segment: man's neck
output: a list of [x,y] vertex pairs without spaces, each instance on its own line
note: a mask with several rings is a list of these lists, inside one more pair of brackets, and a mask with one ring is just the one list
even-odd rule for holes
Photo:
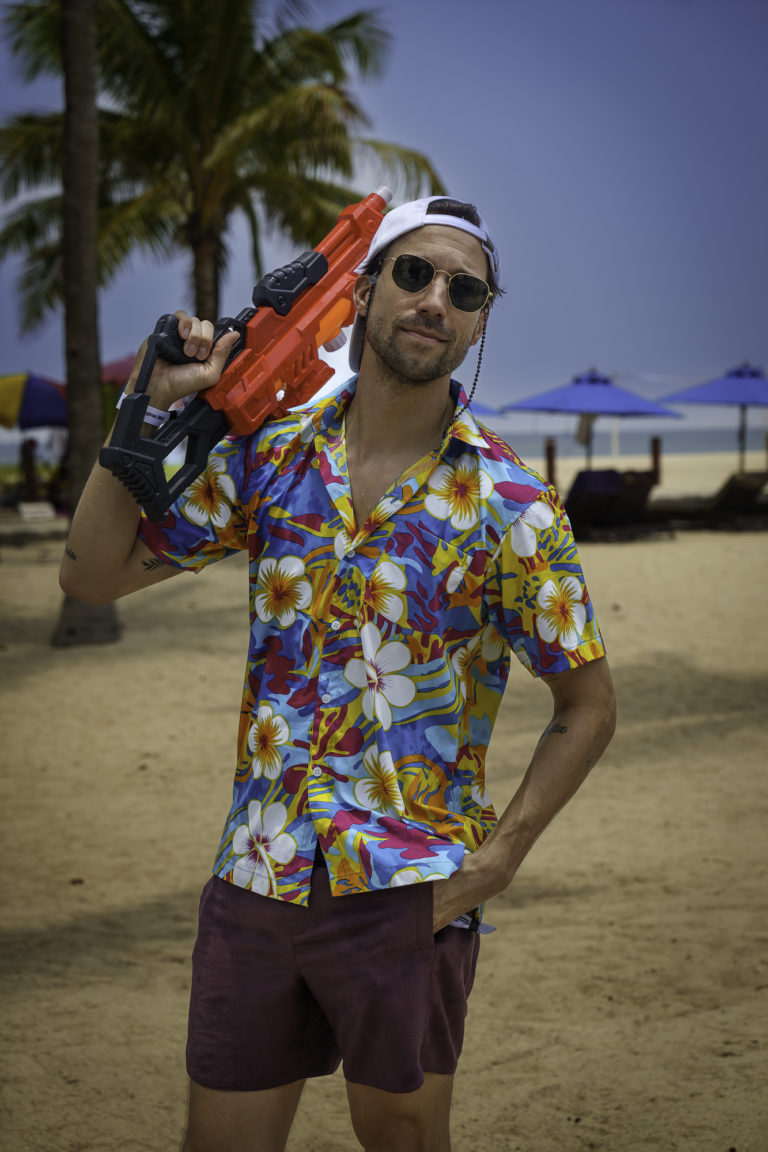
[[417,384],[366,371],[364,365],[359,377],[355,395],[347,411],[346,424],[347,451],[361,460],[372,459],[382,452],[396,449],[399,454],[412,455],[414,460],[439,447],[453,415],[454,403],[450,393],[450,378]]

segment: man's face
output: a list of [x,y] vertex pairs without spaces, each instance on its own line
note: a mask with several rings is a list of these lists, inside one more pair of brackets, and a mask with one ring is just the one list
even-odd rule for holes
[[[404,253],[425,257],[438,269],[450,274],[465,272],[487,281],[488,274],[487,259],[478,240],[460,229],[444,225],[429,225],[402,236],[387,249],[387,257],[376,284],[371,308],[367,318],[365,355],[374,354],[393,374],[410,383],[422,383],[447,379],[482,333],[485,317],[482,312],[467,313],[456,308],[449,300],[447,277],[438,272],[428,286],[420,292],[412,293],[399,288],[392,279],[392,258]],[[366,277],[361,277],[356,286],[356,303],[365,309],[368,297],[369,283]]]

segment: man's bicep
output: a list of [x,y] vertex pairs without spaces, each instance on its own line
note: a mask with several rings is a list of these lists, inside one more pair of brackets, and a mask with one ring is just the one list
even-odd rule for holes
[[582,705],[601,706],[609,709],[613,707],[614,694],[612,678],[606,657],[602,656],[553,675],[542,677],[553,697],[555,710]]
[[153,552],[140,537],[137,537],[133,549],[126,565],[126,580],[129,585],[123,595],[152,585],[177,575],[183,570]]

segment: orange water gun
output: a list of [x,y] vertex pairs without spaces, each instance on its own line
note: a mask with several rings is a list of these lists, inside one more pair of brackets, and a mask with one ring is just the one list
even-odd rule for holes
[[[356,319],[352,295],[357,267],[363,262],[392,193],[385,187],[342,210],[333,229],[315,249],[262,278],[253,290],[253,307],[242,310],[235,318],[222,318],[215,324],[214,341],[233,329],[240,333],[218,382],[200,393],[158,429],[153,438],[140,433],[148,404],[147,386],[158,357],[172,363],[187,363],[175,316],[162,316],[149,340],[134,392],[123,397],[109,444],[100,451],[99,462],[121,480],[152,521],[162,520],[171,504],[204,469],[211,450],[226,434],[249,435],[271,417],[284,415],[289,409],[307,402],[334,373],[319,354],[320,347],[340,348],[344,340],[342,330]],[[185,461],[169,479],[163,462],[185,438],[187,442]]]

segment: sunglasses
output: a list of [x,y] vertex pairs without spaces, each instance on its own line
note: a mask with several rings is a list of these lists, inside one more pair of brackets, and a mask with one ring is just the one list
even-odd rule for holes
[[488,285],[484,280],[466,273],[451,274],[434,266],[431,262],[422,257],[409,254],[402,254],[396,257],[389,257],[384,262],[393,261],[392,278],[397,287],[410,293],[419,293],[430,285],[438,272],[446,276],[449,300],[454,307],[465,312],[474,312],[483,309],[493,295]]

